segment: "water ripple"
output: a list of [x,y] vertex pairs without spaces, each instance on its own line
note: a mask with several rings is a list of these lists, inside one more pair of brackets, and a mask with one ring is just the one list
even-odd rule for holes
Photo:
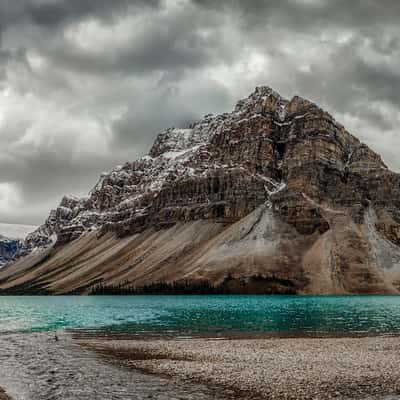
[[0,334],[0,385],[16,400],[99,400],[109,399],[122,400],[135,399],[139,400],[152,398],[156,400],[179,399],[189,399],[210,400],[215,398],[214,394],[204,386],[180,384],[167,379],[143,374],[132,370],[124,369],[103,360],[93,353],[85,350],[73,343],[67,334],[59,334],[59,341],[55,341],[54,334],[50,333],[10,334]]

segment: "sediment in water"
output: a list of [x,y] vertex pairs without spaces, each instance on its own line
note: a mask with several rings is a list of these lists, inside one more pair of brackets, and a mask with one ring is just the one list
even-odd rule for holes
[[[56,340],[53,332],[43,332],[41,333],[22,333],[0,334],[0,385],[16,400],[20,399],[31,400],[100,400],[109,399],[122,400],[133,399],[142,400],[146,399],[161,400],[179,399],[184,400],[227,400],[227,396],[221,396],[214,390],[210,389],[204,385],[195,385],[141,372],[137,370],[127,369],[77,345],[67,333],[59,332]],[[0,391],[0,400],[10,400],[4,393]]]

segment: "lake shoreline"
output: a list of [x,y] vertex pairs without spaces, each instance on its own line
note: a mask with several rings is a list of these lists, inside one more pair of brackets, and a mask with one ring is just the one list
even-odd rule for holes
[[164,340],[168,341],[175,340],[194,339],[215,340],[237,340],[278,339],[346,339],[379,338],[400,338],[400,332],[373,332],[361,331],[357,332],[343,331],[332,332],[316,331],[301,331],[277,332],[273,331],[269,332],[257,332],[231,331],[215,332],[211,331],[189,332],[168,332],[164,330],[160,332],[142,331],[134,332],[122,329],[118,332],[118,326],[109,328],[81,329],[65,329],[76,341],[82,341],[94,339],[115,341],[123,340],[132,341],[145,341]]
[[65,331],[59,331],[56,337],[54,332],[23,333],[6,333],[0,334],[0,346],[3,350],[0,354],[0,400],[41,400],[68,399],[72,400],[83,399],[98,400],[113,399],[117,400],[140,399],[168,400],[172,399],[191,400],[237,400],[232,396],[220,396],[220,392],[206,385],[183,382],[154,374],[146,373],[137,369],[129,369],[110,361],[109,357],[104,357],[99,354],[82,347]]
[[123,366],[156,375],[169,376],[180,381],[206,384],[214,388],[219,388],[223,394],[227,389],[241,399],[273,398],[278,399],[307,399],[312,398],[325,399],[364,398],[373,399],[400,394],[400,372],[397,367],[400,363],[400,338],[379,336],[356,338],[277,338],[239,339],[209,338],[123,339],[110,335],[106,337],[76,338],[79,344]]

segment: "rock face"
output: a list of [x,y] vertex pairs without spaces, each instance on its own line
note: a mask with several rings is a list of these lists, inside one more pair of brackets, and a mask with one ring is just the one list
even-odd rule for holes
[[[231,292],[324,293],[398,293],[400,285],[400,175],[390,171],[380,157],[348,132],[327,113],[311,102],[296,96],[288,101],[268,87],[258,87],[248,98],[238,102],[233,112],[216,116],[208,115],[184,129],[171,128],[159,134],[148,155],[103,174],[87,198],[64,197],[59,207],[51,212],[45,224],[27,238],[26,246],[47,248],[42,259],[37,255],[27,257],[0,273],[0,288],[10,291],[20,288],[53,292],[89,292],[96,287],[141,288],[158,283],[185,282],[188,286],[203,283]],[[49,246],[51,236],[58,238],[55,247]]]

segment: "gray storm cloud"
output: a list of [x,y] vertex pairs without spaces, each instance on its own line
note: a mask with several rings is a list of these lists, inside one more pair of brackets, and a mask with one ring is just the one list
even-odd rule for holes
[[287,97],[297,94],[315,101],[332,114],[351,131],[377,151],[393,169],[400,170],[400,162],[397,156],[400,140],[397,127],[400,121],[400,73],[398,67],[400,63],[400,2],[390,0],[373,1],[359,0],[256,0],[252,1],[228,0],[159,0],[17,0],[0,2],[0,222],[41,223],[51,207],[56,205],[64,193],[86,194],[102,171],[146,153],[157,132],[168,126],[178,126],[208,113],[229,111],[238,99],[247,95],[258,85],[270,85]]

